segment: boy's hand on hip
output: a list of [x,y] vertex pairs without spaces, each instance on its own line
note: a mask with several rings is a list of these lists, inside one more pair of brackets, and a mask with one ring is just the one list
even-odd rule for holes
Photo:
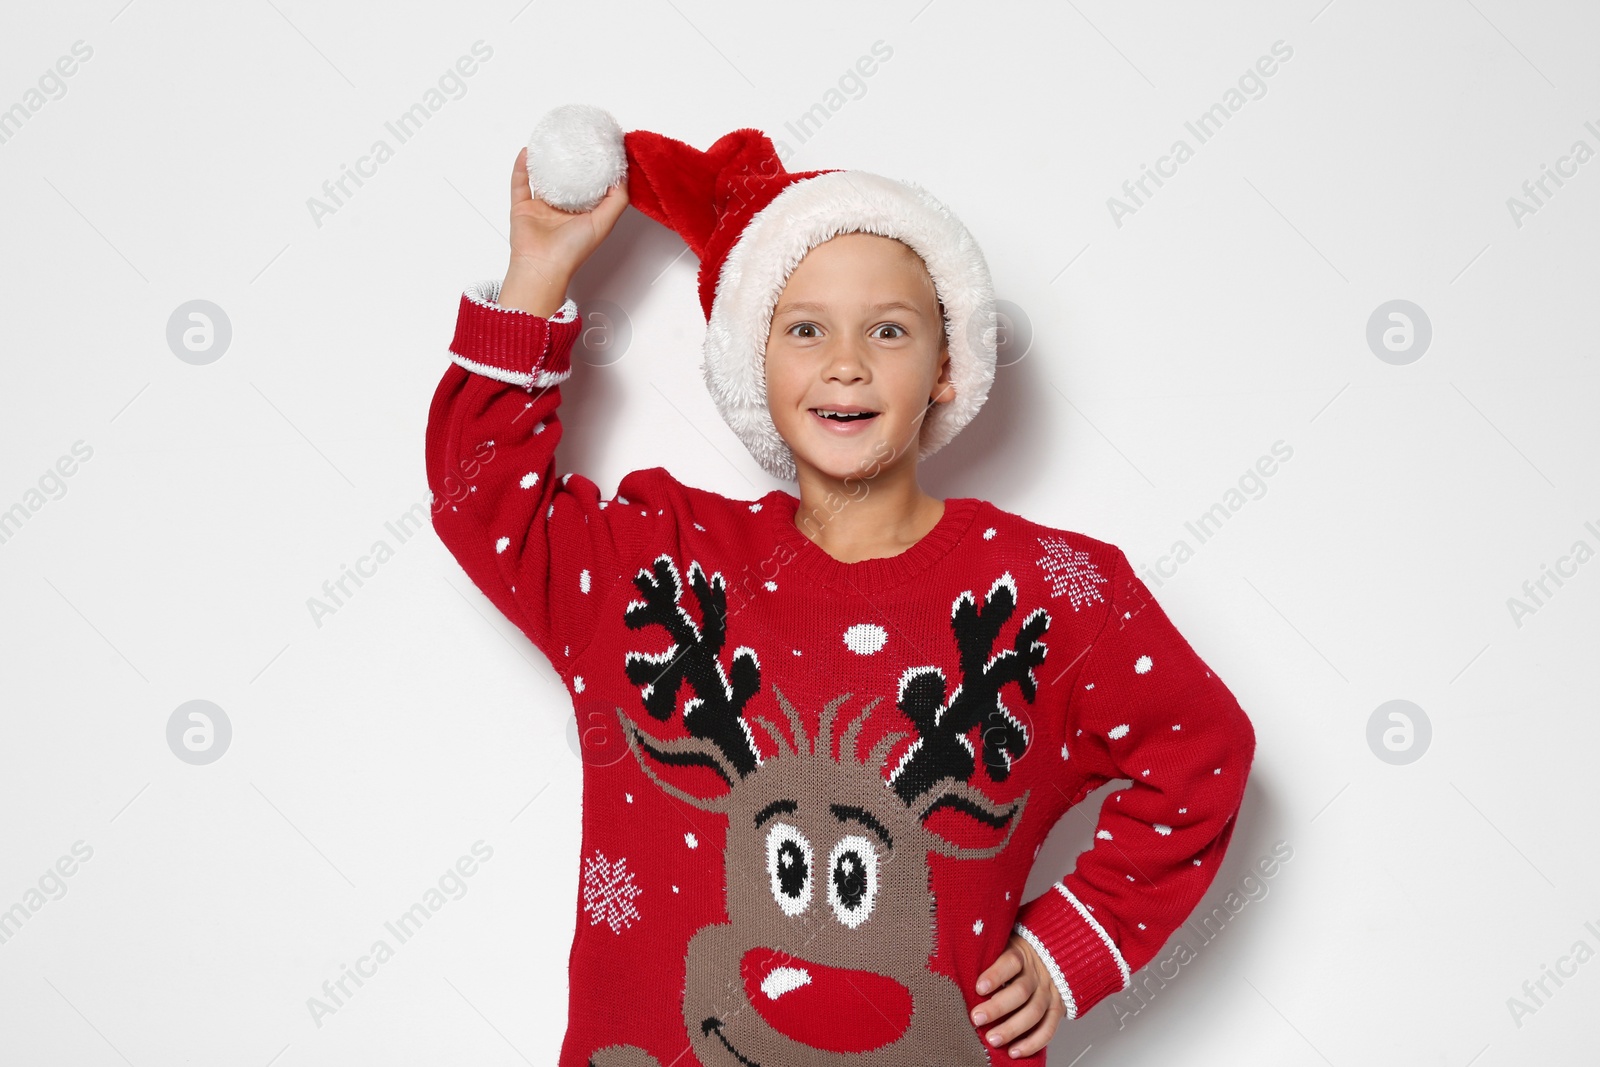
[[1049,1042],[1066,1011],[1064,1002],[1044,962],[1025,939],[1013,932],[1007,947],[993,964],[978,976],[977,992],[994,994],[972,1008],[971,1019],[978,1028],[991,1024],[983,1040],[993,1048],[1009,1042],[1008,1051],[1012,1057],[1029,1056],[1043,1049]]

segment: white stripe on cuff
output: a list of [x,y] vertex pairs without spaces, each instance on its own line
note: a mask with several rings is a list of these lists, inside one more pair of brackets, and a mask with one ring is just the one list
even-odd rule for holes
[[1060,993],[1066,1008],[1066,1019],[1073,1020],[1078,1018],[1076,1001],[1064,977],[1052,955],[1035,934],[1020,923],[1015,923],[1013,928],[1015,932],[1029,943],[1044,963]]
[[1083,903],[1070,892],[1062,881],[1054,883],[1053,888],[1063,895],[1097,934],[1115,961],[1123,980],[1122,989],[1126,990],[1131,984],[1131,972],[1126,962],[1113,941]]

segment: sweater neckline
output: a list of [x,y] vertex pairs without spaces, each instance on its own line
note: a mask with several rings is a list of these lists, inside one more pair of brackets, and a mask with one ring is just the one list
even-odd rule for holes
[[797,578],[823,585],[838,586],[861,593],[881,592],[904,583],[927,569],[950,553],[972,526],[982,501],[969,497],[945,497],[943,514],[931,530],[907,548],[894,555],[847,562],[836,559],[810,539],[794,522],[801,504],[799,498],[783,490],[774,490],[764,497],[761,511],[773,526],[776,540],[791,550],[794,558],[782,566]]

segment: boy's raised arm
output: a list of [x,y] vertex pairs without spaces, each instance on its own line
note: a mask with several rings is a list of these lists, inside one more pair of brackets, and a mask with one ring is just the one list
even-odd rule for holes
[[1101,630],[1086,653],[1067,711],[1067,759],[1088,764],[1094,784],[1125,777],[1134,784],[1107,797],[1101,807],[1093,845],[1079,856],[1074,870],[1019,910],[1014,930],[1030,942],[1050,970],[1072,1019],[1131,984],[1131,973],[1152,959],[1212,884],[1232,834],[1255,749],[1254,728],[1234,697],[1172,624],[1119,549],[1115,551],[1110,605]]
[[426,462],[435,531],[477,586],[539,647],[563,675],[599,627],[601,604],[668,507],[669,479],[661,468],[633,471],[621,480],[615,499],[603,501],[595,482],[577,473],[558,474],[554,455],[563,430],[556,413],[582,320],[565,292],[573,273],[608,233],[627,204],[625,183],[619,183],[594,210],[581,214],[562,213],[530,195],[523,153],[519,153],[512,179],[512,256],[504,282],[486,281],[470,286],[462,296],[448,365],[432,399],[426,433]]

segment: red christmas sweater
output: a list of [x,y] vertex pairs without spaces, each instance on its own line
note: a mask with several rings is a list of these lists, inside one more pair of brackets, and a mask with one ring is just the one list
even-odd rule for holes
[[[959,1067],[1018,1062],[987,1046],[970,1019],[976,980],[1018,933],[1041,955],[1073,1019],[1130,984],[1130,972],[1150,961],[1211,885],[1231,836],[1254,752],[1254,729],[1234,697],[1173,626],[1118,547],[1081,534],[1037,524],[976,498],[949,497],[936,527],[902,554],[847,563],[832,558],[797,528],[798,498],[780,489],[746,501],[685,485],[660,466],[629,472],[609,499],[588,477],[556,468],[561,390],[582,321],[570,300],[550,319],[496,305],[500,284],[488,280],[463,293],[448,365],[428,412],[426,459],[435,530],[475,584],[548,658],[568,686],[583,748],[581,870],[561,1067],[884,1065]],[[1100,807],[1093,844],[1051,889],[1024,903],[1024,885],[1041,844],[1062,815],[1104,782],[1126,780]]]

